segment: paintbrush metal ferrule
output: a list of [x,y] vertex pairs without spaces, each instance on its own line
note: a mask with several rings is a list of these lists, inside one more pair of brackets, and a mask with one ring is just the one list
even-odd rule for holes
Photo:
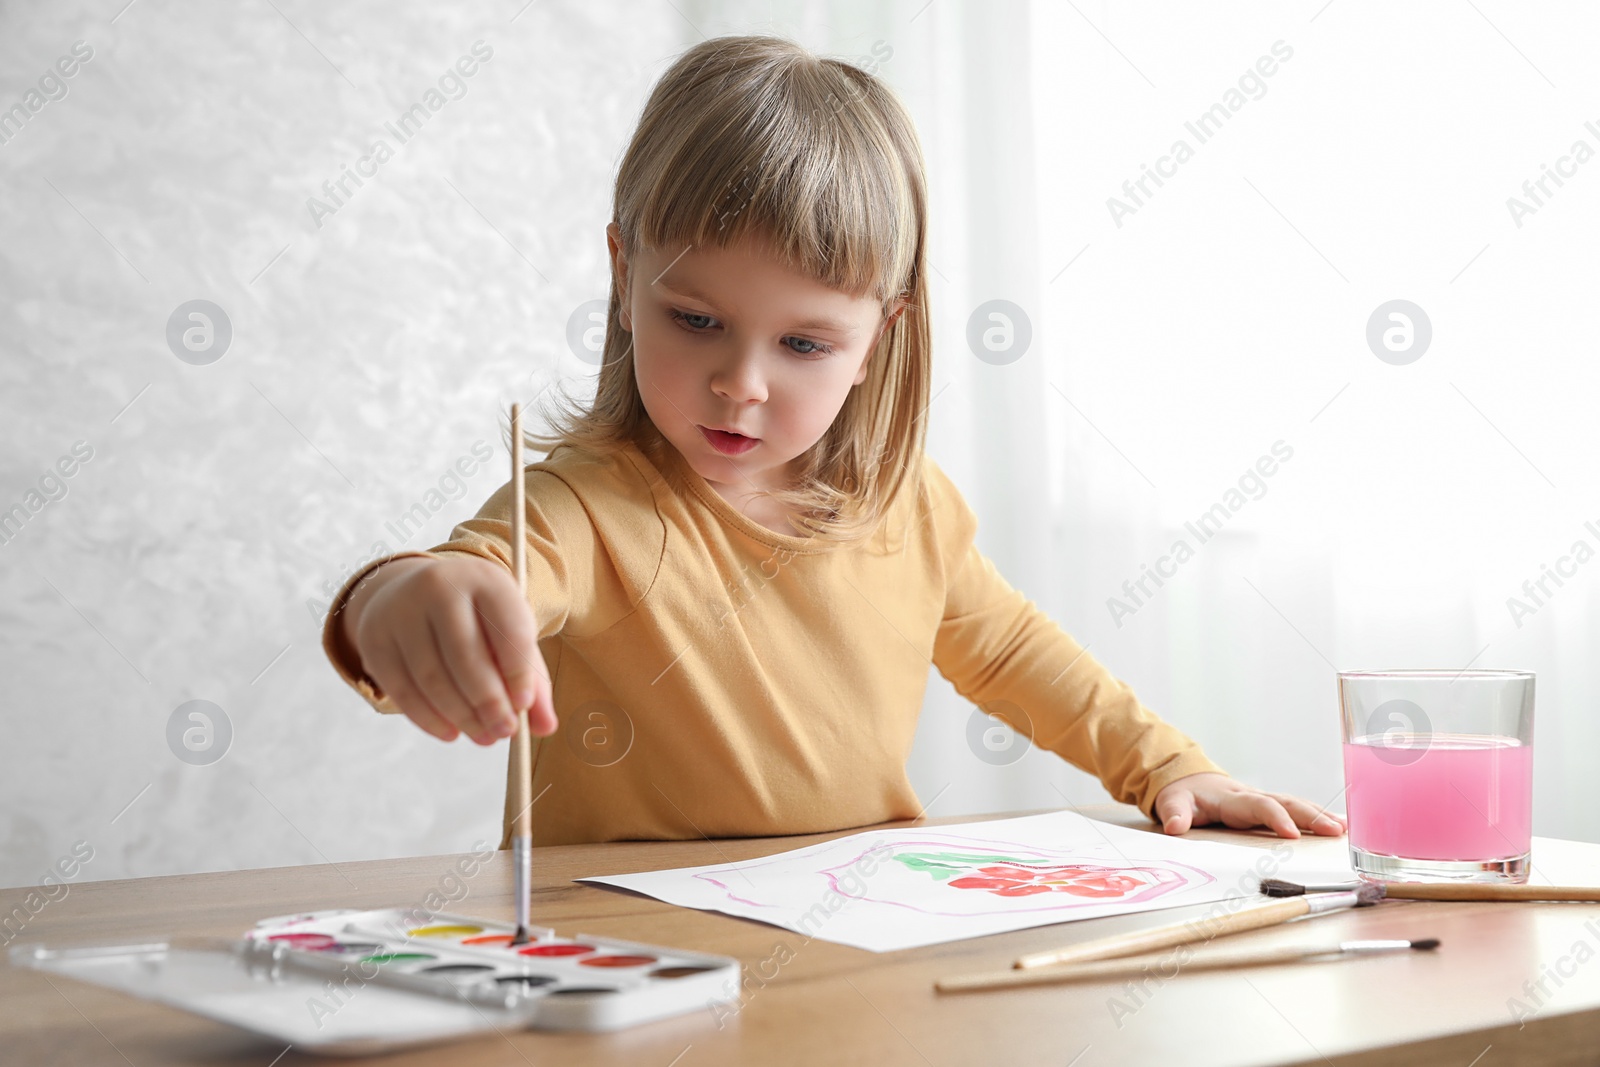
[[1314,883],[1302,884],[1276,878],[1260,879],[1257,890],[1263,895],[1271,897],[1287,897],[1318,893],[1355,891],[1364,883],[1357,881],[1335,883]]
[[1385,952],[1412,948],[1417,946],[1411,939],[1373,939],[1371,940],[1356,940],[1341,942],[1337,947],[1337,952],[1348,953]]
[[523,936],[528,929],[529,923],[531,880],[531,840],[524,836],[518,836],[513,841],[514,887],[517,936]]
[[1308,914],[1316,914],[1331,911],[1374,904],[1384,896],[1382,886],[1362,886],[1352,890],[1334,893],[1308,894],[1303,898],[1307,903]]
[[1323,912],[1337,910],[1356,906],[1358,899],[1357,891],[1353,890],[1345,892],[1313,895],[1307,895],[1305,899],[1309,915]]

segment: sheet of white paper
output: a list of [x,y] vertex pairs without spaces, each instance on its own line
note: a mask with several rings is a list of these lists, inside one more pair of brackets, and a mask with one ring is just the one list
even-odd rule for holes
[[[759,859],[669,870],[576,879],[630,889],[676,905],[756,919],[812,937],[881,953],[1080,919],[1259,896],[1258,879],[1276,876],[1296,881],[1342,881],[1355,879],[1347,860],[1336,866],[1293,855],[1293,843],[1284,839],[1268,850],[1180,838],[1129,829],[1063,811],[1030,816],[944,826],[869,831]],[[1228,912],[1245,905],[1235,900]]]

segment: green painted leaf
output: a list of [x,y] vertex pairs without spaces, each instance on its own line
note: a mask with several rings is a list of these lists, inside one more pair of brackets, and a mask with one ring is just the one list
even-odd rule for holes
[[898,853],[892,857],[910,870],[924,872],[941,881],[967,872],[973,868],[995,863],[1029,865],[1030,861],[1009,856],[944,852],[927,853]]

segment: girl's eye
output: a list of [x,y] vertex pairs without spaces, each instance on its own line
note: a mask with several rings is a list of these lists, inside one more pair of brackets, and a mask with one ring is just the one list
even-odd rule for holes
[[812,346],[806,349],[791,349],[799,355],[819,358],[832,352],[833,348],[811,340],[803,338],[794,337],[785,339],[796,341],[802,344]]
[[[696,332],[708,328],[711,323],[715,321],[711,316],[695,313],[684,313],[672,309],[671,314],[673,318],[686,326],[692,331]],[[705,320],[704,324],[697,322],[692,322],[689,320]]]
[[[698,313],[682,312],[675,309],[668,309],[671,318],[691,333],[700,333],[709,329],[716,320],[711,316]],[[803,348],[791,347],[791,351],[803,358],[817,359],[832,353],[835,347],[804,338],[790,336],[784,341],[793,341],[809,347]]]

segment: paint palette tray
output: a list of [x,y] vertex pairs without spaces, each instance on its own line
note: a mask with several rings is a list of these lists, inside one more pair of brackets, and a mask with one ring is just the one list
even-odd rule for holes
[[430,914],[422,921],[409,909],[343,909],[265,919],[238,941],[192,939],[139,945],[60,948],[18,945],[10,951],[12,963],[107,987],[180,1008],[312,1051],[337,1055],[359,1055],[482,1033],[529,1028],[572,1031],[607,1031],[703,1009],[722,1017],[738,1009],[741,974],[737,959],[602,937],[559,937],[549,928],[530,927],[531,942],[513,947],[513,924],[446,914]]

